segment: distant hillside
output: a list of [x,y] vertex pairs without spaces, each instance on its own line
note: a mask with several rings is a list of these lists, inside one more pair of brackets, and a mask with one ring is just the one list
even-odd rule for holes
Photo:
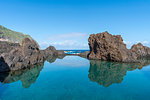
[[18,43],[20,43],[24,38],[28,38],[32,39],[29,35],[25,35],[25,34],[19,32],[13,31],[4,27],[0,25],[0,40],[3,41],[7,41],[15,43],[13,42]]

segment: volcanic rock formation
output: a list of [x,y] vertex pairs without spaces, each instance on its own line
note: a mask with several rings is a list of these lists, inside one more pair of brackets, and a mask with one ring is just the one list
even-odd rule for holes
[[103,32],[103,33],[94,34],[90,35],[89,39],[88,40],[90,49],[90,53],[88,57],[90,59],[96,59],[108,61],[125,62],[137,62],[137,58],[139,58],[141,56],[146,56],[150,54],[150,48],[146,47],[141,44],[135,45],[131,48],[133,49],[127,49],[126,45],[123,41],[122,37],[119,35],[112,35],[107,32]]
[[150,48],[147,47],[142,45],[141,43],[136,44],[138,45],[133,45],[131,48],[131,50],[134,54],[135,52],[135,55],[139,58],[146,57],[150,57]]
[[12,43],[4,41],[0,41],[0,54],[9,52],[13,49],[17,47],[20,47],[19,43]]
[[31,65],[33,65],[44,62],[49,56],[57,55],[59,54],[57,50],[52,46],[49,47],[45,50],[40,50],[38,44],[34,40],[27,38],[26,38],[22,41],[21,45],[19,44],[12,44],[7,42],[3,43],[2,48],[0,48],[0,72],[8,71],[13,70],[17,70],[21,69],[26,68]]
[[[43,69],[44,63],[39,63],[41,64],[33,65],[32,65],[27,68],[15,71],[5,72],[0,73],[0,82],[3,84],[11,83],[19,81],[21,81],[23,87],[25,88],[29,88],[31,85],[31,84],[35,83],[37,78],[38,78],[39,75],[41,70]],[[45,59],[50,63],[56,62],[54,61],[57,59],[63,59],[64,55],[59,55],[55,56],[49,56],[49,58]]]

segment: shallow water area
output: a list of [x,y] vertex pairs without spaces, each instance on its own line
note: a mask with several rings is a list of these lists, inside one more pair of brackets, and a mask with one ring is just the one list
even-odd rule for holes
[[4,74],[0,74],[0,100],[42,100],[40,99],[47,100],[143,100],[149,100],[150,88],[150,65],[145,66],[141,66],[134,64],[129,64],[110,62],[93,60],[89,60],[76,56],[67,56],[60,59],[59,58],[46,61],[42,64],[36,66],[32,68],[20,71],[12,72]]

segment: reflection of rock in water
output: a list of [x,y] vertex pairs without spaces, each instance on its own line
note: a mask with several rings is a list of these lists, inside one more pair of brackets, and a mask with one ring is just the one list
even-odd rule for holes
[[125,76],[127,71],[131,71],[137,68],[140,69],[142,69],[142,67],[147,65],[150,64],[150,60],[140,60],[143,62],[140,64],[132,64],[122,63],[110,62],[102,61],[94,60],[90,60],[90,65],[89,74],[88,76],[90,80],[98,83],[99,84],[105,86],[103,87],[107,87],[114,83],[121,83],[123,81],[123,77]]
[[47,59],[48,62],[51,63],[55,62],[55,61],[58,57],[58,59],[62,59],[66,56],[64,55],[61,55],[57,56],[49,56]]
[[43,69],[43,65],[45,64],[39,64],[41,65],[37,65],[32,67],[28,69],[17,71],[6,73],[1,73],[0,76],[0,80],[3,84],[8,83],[10,83],[15,82],[20,80],[21,81],[24,88],[29,88],[31,85],[32,84],[35,82],[39,75],[41,70]]
[[[21,70],[8,72],[4,73],[0,73],[0,82],[2,82],[4,84],[8,83],[12,83],[20,80],[21,81],[24,88],[28,88],[32,85],[31,84],[35,83],[35,82],[39,75],[41,70],[43,69],[44,64],[38,64],[40,65],[35,65],[31,67],[24,69]],[[64,55],[61,55],[57,56],[49,56],[47,59],[47,61],[51,63],[55,62],[55,61],[58,57],[58,59],[62,59],[66,56]]]

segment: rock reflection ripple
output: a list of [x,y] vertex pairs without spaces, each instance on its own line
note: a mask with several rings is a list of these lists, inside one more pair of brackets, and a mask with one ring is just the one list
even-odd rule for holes
[[91,81],[96,82],[100,85],[105,86],[103,87],[108,87],[114,83],[121,83],[123,81],[123,77],[126,75],[127,71],[132,71],[136,69],[141,69],[145,66],[149,65],[150,63],[150,59],[139,59],[141,63],[124,63],[110,62],[104,61],[94,60],[90,60],[90,67],[88,76]]
[[[0,73],[0,82],[3,84],[11,83],[16,82],[20,80],[22,84],[22,85],[24,88],[28,88],[32,85],[31,84],[35,83],[37,79],[40,74],[40,71],[43,69],[44,63],[43,63],[36,65],[28,67],[29,68],[22,69],[17,71],[13,71],[2,73]],[[58,59],[62,59],[66,56],[61,55],[59,56],[49,56],[47,59],[48,62],[51,63],[55,62],[55,61],[58,57]]]
[[40,73],[40,72],[43,68],[44,64],[43,63],[38,65],[37,65],[30,67],[32,68],[27,68],[23,70],[13,71],[6,73],[1,73],[0,76],[0,81],[3,83],[1,84],[12,83],[20,80],[22,84],[22,85],[24,88],[28,88],[32,85],[31,84],[35,83]]

